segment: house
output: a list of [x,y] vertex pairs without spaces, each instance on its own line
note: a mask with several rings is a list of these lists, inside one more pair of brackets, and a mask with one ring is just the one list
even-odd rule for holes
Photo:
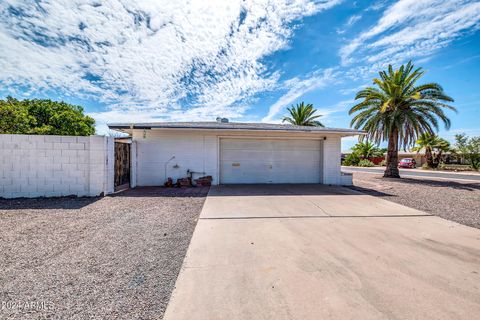
[[[417,152],[413,151],[404,151],[400,150],[398,153],[398,161],[399,161],[406,158],[410,158],[415,159],[416,163],[417,166],[420,167],[425,163],[426,163],[426,158],[424,153]],[[385,157],[386,159],[386,155],[385,153]]]
[[[426,158],[424,152],[425,151],[420,152],[399,150],[398,153],[398,161],[399,161],[406,158],[410,158],[415,159],[417,166],[422,166],[425,162],[426,164]],[[382,155],[384,156],[369,157],[368,159],[376,165],[380,165],[387,157],[387,153],[386,152]],[[342,163],[348,155],[352,154],[352,150],[347,150],[349,151],[344,151],[341,155]]]
[[213,177],[212,184],[315,183],[338,185],[351,185],[351,175],[342,175],[340,166],[341,146],[341,138],[361,134],[361,132],[356,130],[260,123],[234,123],[224,119],[219,119],[215,122],[188,122],[122,123],[108,124],[110,129],[127,133],[132,137],[131,154],[131,186],[162,186],[168,177],[175,179],[191,176],[195,179],[202,176],[209,175]]

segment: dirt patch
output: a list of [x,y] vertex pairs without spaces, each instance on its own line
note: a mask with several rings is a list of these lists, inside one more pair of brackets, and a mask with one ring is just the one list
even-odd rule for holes
[[74,319],[158,319],[162,317],[172,291],[205,198],[209,188],[166,189],[162,188],[140,188],[103,198],[72,198],[0,200],[0,224],[3,228],[0,237],[0,318],[25,319],[31,318]]
[[480,228],[480,183],[464,182],[430,178],[414,178],[390,179],[382,178],[381,174],[357,173],[353,173],[353,179],[354,189],[376,196],[382,197],[388,200],[454,221],[459,223],[477,228]]

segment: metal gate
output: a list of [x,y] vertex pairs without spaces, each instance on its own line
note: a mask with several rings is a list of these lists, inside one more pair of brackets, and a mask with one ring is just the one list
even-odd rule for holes
[[131,148],[131,144],[122,142],[115,142],[115,162],[114,169],[115,173],[114,178],[114,185],[116,191],[122,189],[128,188],[130,184],[130,166],[131,162],[130,160]]

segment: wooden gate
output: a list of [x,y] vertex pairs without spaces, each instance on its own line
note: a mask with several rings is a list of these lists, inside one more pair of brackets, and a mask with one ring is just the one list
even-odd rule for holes
[[115,142],[115,163],[114,167],[115,173],[114,185],[116,191],[121,189],[128,188],[130,183],[130,162],[131,164],[130,158],[131,144],[127,143],[119,142]]

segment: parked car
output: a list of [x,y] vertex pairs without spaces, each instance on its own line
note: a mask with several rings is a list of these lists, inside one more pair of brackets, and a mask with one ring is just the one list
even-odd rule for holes
[[411,158],[404,158],[399,161],[398,167],[401,168],[409,168],[411,169],[416,168],[416,163],[415,159]]

